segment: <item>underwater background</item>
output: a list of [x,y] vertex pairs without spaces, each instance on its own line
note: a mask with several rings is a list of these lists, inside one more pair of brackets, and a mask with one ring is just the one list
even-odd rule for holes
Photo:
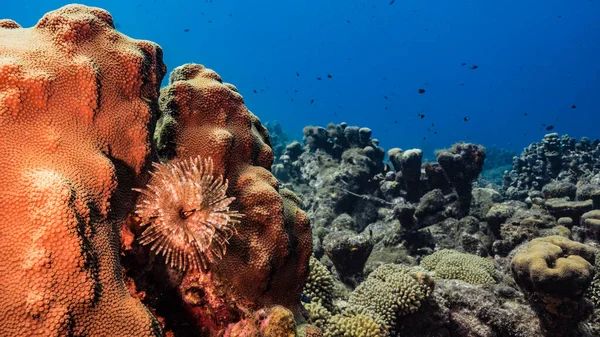
[[382,1],[207,1],[189,3],[172,1],[8,2],[0,4],[0,177],[0,336],[258,337],[600,337],[600,138],[597,131],[600,81],[600,0],[563,2],[469,1],[452,2]]
[[[553,131],[575,137],[598,138],[600,95],[600,2],[593,0],[567,1],[398,1],[388,0],[366,1],[243,1],[223,0],[201,1],[83,1],[86,5],[103,7],[113,15],[119,31],[134,38],[151,40],[162,46],[168,71],[183,63],[200,62],[218,71],[224,80],[236,85],[248,106],[264,122],[278,120],[291,139],[301,139],[303,126],[345,122],[351,125],[369,126],[382,147],[422,148],[426,158],[432,158],[433,149],[446,147],[458,141],[467,141],[519,151],[532,142],[537,141],[553,127]],[[33,26],[44,13],[69,3],[64,1],[8,1],[0,5],[0,16],[14,19],[24,27]]]

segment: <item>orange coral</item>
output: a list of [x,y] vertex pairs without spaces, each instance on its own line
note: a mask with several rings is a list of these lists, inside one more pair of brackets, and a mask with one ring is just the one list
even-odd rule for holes
[[2,216],[0,246],[0,318],[0,336],[161,336],[159,324],[140,302],[128,294],[119,263],[119,230],[124,217],[133,207],[134,196],[131,188],[142,184],[152,154],[149,130],[154,128],[158,88],[165,71],[160,48],[153,43],[131,39],[117,32],[109,13],[97,8],[71,5],[46,14],[32,29],[23,29],[11,20],[0,21],[0,151],[4,163],[0,168],[0,212]]
[[[215,166],[215,174],[224,176],[229,181],[228,196],[235,197],[232,208],[244,214],[223,258],[214,265],[213,276],[228,284],[233,291],[216,291],[233,299],[238,306],[246,306],[256,309],[274,304],[283,305],[294,310],[298,308],[299,298],[308,273],[308,262],[312,249],[311,232],[308,217],[298,207],[299,201],[291,191],[279,190],[277,181],[270,171],[273,156],[267,132],[258,119],[245,107],[242,97],[234,86],[223,82],[215,72],[195,64],[188,64],[173,70],[170,80],[171,84],[161,91],[160,105],[163,112],[155,135],[160,153],[164,159],[185,158],[197,156],[213,158]],[[188,273],[184,279],[189,278],[194,278],[193,273]],[[201,307],[190,311],[203,311]],[[182,287],[181,292],[186,293],[186,288]]]

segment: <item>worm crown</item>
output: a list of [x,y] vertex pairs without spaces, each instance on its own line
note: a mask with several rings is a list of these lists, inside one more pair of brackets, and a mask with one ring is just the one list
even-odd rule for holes
[[228,208],[235,198],[226,196],[228,181],[221,176],[215,178],[212,158],[201,159],[199,156],[171,163],[154,163],[154,171],[150,182],[145,189],[134,189],[142,194],[136,206],[135,212],[148,226],[141,235],[140,240],[141,245],[150,245],[151,250],[157,254],[164,256],[168,265],[181,270],[196,269],[207,270],[212,262],[225,254],[228,241],[235,232],[235,226],[243,215]]

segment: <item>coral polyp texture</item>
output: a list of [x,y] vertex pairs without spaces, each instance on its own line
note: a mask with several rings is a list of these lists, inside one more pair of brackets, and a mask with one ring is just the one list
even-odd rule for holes
[[534,239],[515,255],[512,261],[511,269],[516,282],[523,290],[529,293],[536,293],[552,297],[560,298],[564,297],[573,298],[581,297],[590,284],[593,278],[596,249],[578,242],[573,241],[561,236],[551,236],[547,237]]
[[[238,232],[230,238],[226,254],[216,263],[211,266],[210,282],[187,282],[193,279],[203,279],[207,277],[191,271],[186,274],[180,286],[180,293],[185,294],[192,285],[203,292],[221,294],[219,303],[232,303],[225,311],[237,306],[253,308],[276,304],[285,306],[293,310],[299,308],[300,295],[308,274],[308,262],[313,250],[309,218],[298,208],[299,200],[291,191],[279,190],[277,179],[269,172],[273,159],[268,134],[258,118],[247,109],[241,96],[233,85],[224,83],[215,72],[197,64],[188,64],[177,68],[171,73],[170,85],[162,89],[160,103],[162,113],[155,136],[161,157],[164,161],[193,157],[212,158],[214,165],[214,175],[223,177],[229,181],[227,196],[235,198],[230,207],[245,215],[236,227]],[[202,301],[198,303],[186,302],[190,312],[206,325],[206,320],[217,326],[223,324],[216,306],[222,307],[218,303]]]
[[117,32],[110,14],[101,9],[76,5],[70,5],[48,13],[32,28],[23,29],[14,21],[0,20],[0,152],[5,163],[0,168],[0,207],[2,236],[0,240],[0,289],[0,336],[161,336],[161,329],[157,321],[139,300],[130,295],[123,280],[119,260],[119,231],[125,217],[133,208],[136,196],[131,187],[142,186],[152,156],[151,135],[158,116],[157,105],[159,86],[165,72],[161,49],[154,43],[132,39]]
[[207,270],[211,262],[222,257],[225,252],[228,241],[235,231],[235,227],[242,215],[228,208],[235,198],[226,196],[228,182],[221,176],[215,176],[213,161],[209,158],[195,157],[172,163],[160,164],[154,163],[153,184],[148,185],[146,189],[135,189],[143,194],[136,206],[136,214],[149,225],[140,238],[140,244],[150,245],[153,251],[166,257],[166,263],[173,267],[183,270],[193,268]]

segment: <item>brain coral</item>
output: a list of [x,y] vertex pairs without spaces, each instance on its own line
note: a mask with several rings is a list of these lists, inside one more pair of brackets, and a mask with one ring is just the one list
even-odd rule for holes
[[[210,158],[214,163],[214,174],[228,180],[227,196],[235,198],[229,208],[244,215],[236,226],[237,232],[229,241],[226,254],[210,268],[213,281],[203,283],[204,288],[223,283],[223,288],[215,291],[204,289],[204,293],[219,293],[223,297],[236,298],[235,303],[251,307],[278,304],[297,309],[302,288],[308,275],[308,264],[312,249],[312,243],[309,219],[298,207],[299,201],[291,191],[279,190],[277,179],[269,172],[273,159],[268,134],[257,117],[246,108],[242,97],[234,86],[223,82],[215,72],[197,64],[188,64],[175,69],[170,75],[170,85],[161,91],[160,105],[162,112],[155,136],[162,160],[177,160],[193,157]],[[208,313],[217,311],[205,307],[213,303],[192,304],[191,311]],[[184,278],[197,278],[191,270]]]
[[421,266],[431,271],[435,272],[437,277],[448,279],[457,279],[472,284],[492,284],[496,282],[493,277],[495,268],[492,262],[482,257],[471,254],[461,253],[457,251],[448,249],[443,249],[425,257],[421,262]]
[[160,336],[159,324],[138,300],[129,295],[122,278],[119,262],[119,230],[124,217],[133,208],[134,196],[131,188],[142,184],[151,159],[151,131],[156,123],[158,89],[165,72],[161,49],[153,43],[131,39],[117,32],[110,14],[104,10],[77,5],[71,5],[46,14],[32,29],[22,29],[15,21],[0,20],[0,150],[4,164],[0,168],[0,213],[3,217],[0,244],[0,318],[0,336]]
[[595,262],[595,249],[586,245],[561,236],[549,236],[542,238],[534,239],[523,247],[514,257],[511,263],[511,270],[516,282],[525,292],[542,294],[546,296],[574,298],[581,297],[590,284],[594,275],[593,266]]

